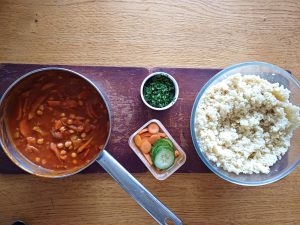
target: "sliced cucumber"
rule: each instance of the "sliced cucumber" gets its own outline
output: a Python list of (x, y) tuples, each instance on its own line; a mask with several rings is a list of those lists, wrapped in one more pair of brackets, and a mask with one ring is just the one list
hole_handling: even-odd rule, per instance
[(160, 145), (156, 145), (152, 147), (151, 153), (152, 155), (154, 151), (155, 153), (156, 149), (158, 149), (160, 147), (170, 148), (168, 149), (173, 150), (173, 149), (169, 144), (165, 143), (161, 143)]
[(157, 147), (153, 153), (152, 158), (154, 164), (156, 168), (163, 170), (170, 168), (174, 163), (175, 161), (175, 155), (174, 150), (173, 150), (169, 147), (163, 146), (159, 146), (158, 149)]
[(173, 144), (170, 139), (167, 138), (163, 138), (155, 142), (151, 150), (151, 156), (155, 167), (162, 170), (167, 169), (173, 165), (175, 160), (175, 153)]
[(174, 149), (174, 146), (172, 142), (169, 138), (163, 138), (163, 140), (167, 143)]
[(166, 149), (170, 151), (174, 151), (173, 147), (172, 149), (168, 144), (161, 144), (161, 145), (153, 147), (151, 150), (151, 156), (153, 161), (154, 161), (154, 157), (155, 159), (157, 153), (163, 149)]
[(171, 140), (167, 138), (161, 138), (163, 139), (159, 139), (159, 140), (155, 142), (153, 147), (159, 146), (165, 144), (171, 145), (169, 146), (173, 148), (174, 148), (173, 144)]

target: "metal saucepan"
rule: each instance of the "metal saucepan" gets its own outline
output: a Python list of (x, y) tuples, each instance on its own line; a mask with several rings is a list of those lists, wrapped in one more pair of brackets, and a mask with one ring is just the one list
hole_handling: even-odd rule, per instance
[(78, 173), (83, 170), (94, 162), (98, 162), (117, 182), (139, 205), (143, 208), (160, 224), (166, 224), (169, 220), (174, 222), (174, 224), (182, 224), (181, 220), (157, 199), (141, 184), (127, 171), (104, 149), (101, 150), (90, 163), (85, 166), (74, 171), (55, 171), (43, 168), (34, 164), (23, 156), (14, 146), (10, 140), (6, 121), (5, 119), (7, 114), (9, 113), (8, 106), (11, 102), (11, 97), (16, 91), (21, 90), (22, 86), (34, 84), (35, 79), (37, 79), (42, 76), (68, 75), (64, 81), (67, 87), (68, 82), (67, 77), (71, 75), (79, 77), (85, 82), (92, 86), (102, 98), (106, 106), (109, 116), (110, 123), (109, 132), (104, 147), (105, 148), (110, 137), (111, 131), (111, 111), (108, 103), (102, 90), (91, 81), (82, 75), (74, 71), (68, 69), (56, 67), (50, 67), (46, 68), (38, 69), (24, 75), (18, 79), (12, 84), (10, 86), (3, 95), (0, 101), (0, 119), (1, 145), (4, 151), (11, 160), (19, 167), (29, 173), (39, 176), (51, 178), (60, 178), (72, 175)]

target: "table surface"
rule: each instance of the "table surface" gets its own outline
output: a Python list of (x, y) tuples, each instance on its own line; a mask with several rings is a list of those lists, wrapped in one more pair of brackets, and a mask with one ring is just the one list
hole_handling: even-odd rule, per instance
[[(154, 0), (115, 1), (111, 0), (96, 1), (90, 0), (62, 1), (16, 0), (12, 1), (0, 0), (0, 62), (91, 65), (132, 66), (209, 67), (220, 68), (244, 61), (266, 61), (290, 70), (300, 79), (300, 2), (296, 0), (283, 1), (267, 0), (263, 1), (255, 0), (204, 1), (192, 0), (178, 1), (166, 0), (162, 1)], [(0, 223), (6, 225), (18, 218), (24, 219), (29, 224), (155, 224), (154, 220), (133, 201), (106, 173), (96, 175), (77, 175), (64, 179), (43, 179), (27, 175), (0, 175)], [(135, 174), (135, 177), (182, 219), (185, 224), (262, 224), (267, 225), (300, 224), (300, 167), (286, 178), (273, 184), (261, 187), (243, 187), (228, 183), (211, 173), (199, 174), (175, 174), (163, 182), (155, 180), (150, 173)]]

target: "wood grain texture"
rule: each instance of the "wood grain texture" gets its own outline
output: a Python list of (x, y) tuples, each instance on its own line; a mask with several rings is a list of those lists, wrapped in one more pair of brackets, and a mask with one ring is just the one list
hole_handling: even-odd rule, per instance
[[(125, 66), (136, 66), (203, 67), (223, 67), (244, 61), (260, 60), (269, 62), (291, 70), (300, 80), (300, 2), (296, 0), (279, 1), (275, 0), (260, 1), (232, 0), (225, 1), (195, 0), (178, 1), (166, 0), (101, 1), (85, 0), (70, 1), (64, 0), (59, 1), (19, 0), (12, 1), (0, 0), (0, 62)], [(143, 184), (184, 220), (185, 224), (196, 224), (277, 225), (287, 224), (294, 225), (300, 224), (300, 168), (283, 180), (269, 186), (252, 188), (240, 187), (221, 180), (212, 174), (177, 174), (162, 182), (156, 181), (149, 173), (135, 175)], [(0, 223), (5, 225), (17, 218), (22, 218), (30, 224), (155, 224), (152, 219), (105, 174), (99, 175), (80, 175), (60, 180), (47, 180), (25, 175), (8, 176), (0, 175)]]

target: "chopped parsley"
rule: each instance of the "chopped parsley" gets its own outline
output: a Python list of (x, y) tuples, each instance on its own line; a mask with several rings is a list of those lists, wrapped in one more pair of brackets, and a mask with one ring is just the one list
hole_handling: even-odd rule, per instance
[(168, 77), (161, 75), (156, 75), (152, 77), (145, 83), (143, 90), (144, 99), (145, 99), (147, 103), (154, 107), (158, 108), (162, 108), (168, 105), (174, 100), (175, 94), (175, 88), (173, 83)]

